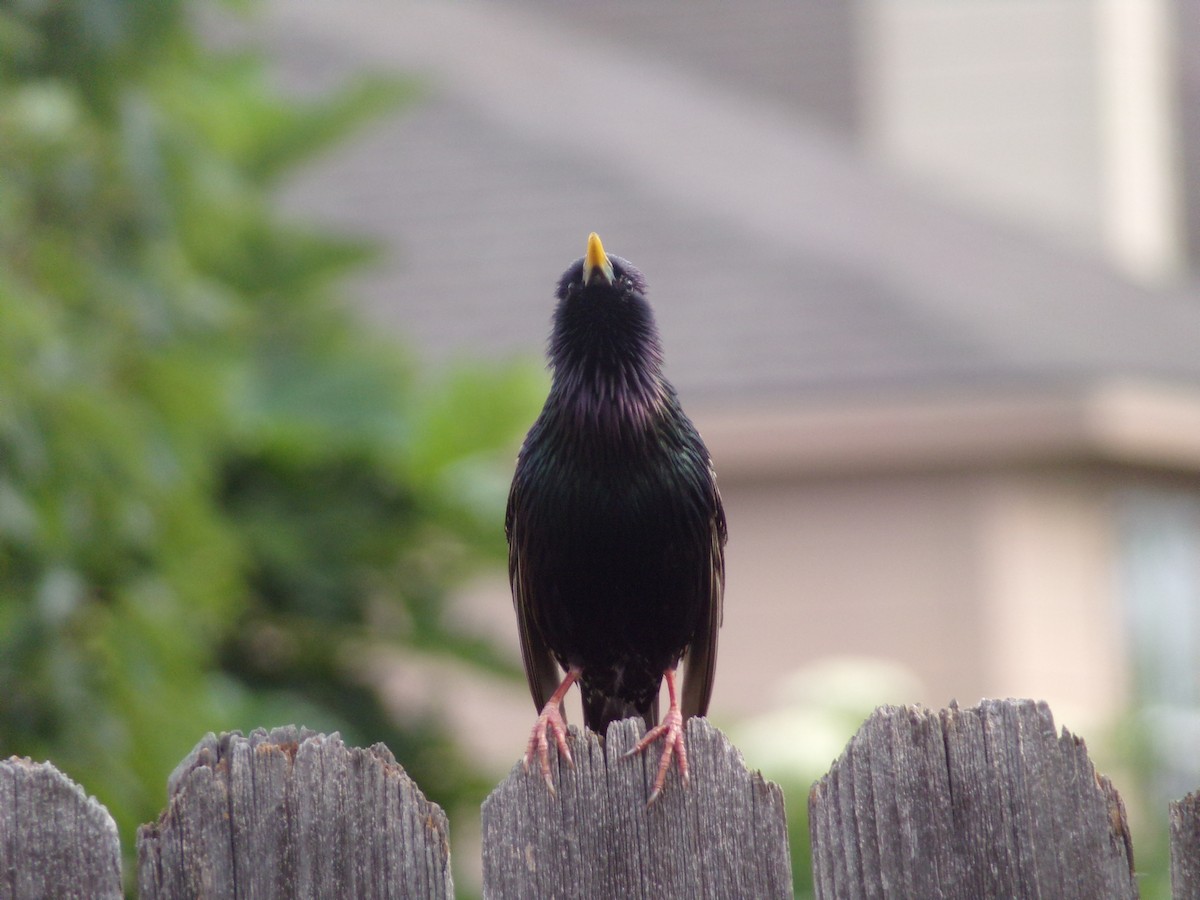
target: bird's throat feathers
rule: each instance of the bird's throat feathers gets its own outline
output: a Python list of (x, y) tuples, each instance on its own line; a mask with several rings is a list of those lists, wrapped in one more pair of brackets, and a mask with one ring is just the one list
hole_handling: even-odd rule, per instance
[(577, 295), (564, 297), (556, 312), (549, 353), (553, 377), (551, 394), (558, 409), (573, 418), (577, 426), (623, 431), (629, 428), (649, 427), (662, 413), (670, 390), (662, 375), (662, 351), (651, 308), (640, 294), (628, 294), (618, 297), (591, 298)]

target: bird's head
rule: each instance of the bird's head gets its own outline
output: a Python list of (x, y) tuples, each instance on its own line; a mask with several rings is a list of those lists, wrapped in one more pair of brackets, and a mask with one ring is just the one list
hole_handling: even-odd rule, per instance
[(630, 294), (643, 295), (646, 287), (642, 274), (625, 259), (607, 254), (598, 235), (593, 232), (589, 236), (585, 255), (570, 266), (560, 280), (556, 294), (560, 300), (579, 295), (598, 302)]
[(571, 385), (582, 387), (599, 384), (612, 386), (612, 391), (639, 398), (656, 397), (661, 393), (662, 353), (652, 310), (645, 296), (646, 284), (642, 274), (626, 260), (606, 253), (599, 237), (593, 232), (588, 239), (585, 255), (570, 266), (559, 281), (557, 295), (559, 300), (549, 347), (551, 364), (556, 377)]

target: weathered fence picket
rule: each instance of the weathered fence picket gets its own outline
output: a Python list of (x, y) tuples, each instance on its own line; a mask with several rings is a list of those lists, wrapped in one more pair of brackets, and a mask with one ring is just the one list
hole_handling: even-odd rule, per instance
[(1200, 900), (1200, 791), (1196, 791), (1169, 805), (1169, 815), (1171, 846), (1171, 880), (1173, 900)]
[[(1121, 800), (1107, 779), (1095, 772), (1082, 741), (1056, 726), (1044, 703), (990, 700), (970, 709), (881, 708), (871, 716), (809, 796), (815, 881), (819, 898), (1137, 898), (1130, 837)], [(205, 737), (168, 780), (169, 805), (157, 821), (138, 830), (138, 881), (143, 900), (174, 898), (452, 897), (446, 817), (416, 787), (386, 748), (352, 749), (335, 736), (289, 728)], [(646, 807), (656, 756), (622, 758), (643, 730), (640, 721), (614, 723), (606, 739), (571, 732), (574, 769), (555, 762), (556, 795), (552, 797), (538, 773), (515, 768), (482, 808), (486, 897), (787, 897), (792, 888), (780, 789), (745, 769), (739, 752), (705, 720), (693, 719), (686, 725), (692, 781), (684, 791), (673, 773), (661, 799)], [(51, 765), (15, 758), (0, 762), (0, 900), (122, 897), (120, 852), (115, 825), (102, 806)], [(1200, 900), (1200, 791), (1170, 805), (1173, 897)]]
[(658, 751), (623, 759), (644, 731), (641, 721), (631, 719), (611, 725), (605, 741), (572, 728), (570, 742), (574, 768), (554, 756), (556, 794), (552, 797), (536, 765), (525, 772), (520, 763), (483, 804), (484, 885), (486, 897), (612, 898), (617, 897), (768, 898), (793, 896), (782, 791), (745, 767), (739, 752), (704, 719), (692, 718), (686, 726), (690, 778), (686, 791), (673, 772), (661, 797), (646, 807), (659, 757)]
[(119, 840), (116, 826), (105, 807), (85, 794), (83, 789), (48, 763), (36, 763), (26, 759), (12, 758), (0, 761), (0, 899), (53, 898), (57, 900), (119, 900), (123, 897)]
[(970, 710), (953, 707), (938, 712), (916, 707), (878, 709), (862, 727), (829, 772), (811, 790), (809, 801), (815, 880), (819, 900), (883, 897), (962, 898), (1054, 898), (1060, 900), (1137, 897), (1130, 837), (1121, 800), (1107, 778), (1096, 774), (1082, 741), (1064, 730), (1057, 734), (1049, 707), (1032, 701), (986, 701)]
[(290, 727), (241, 735), (206, 736), (169, 778), (169, 805), (157, 822), (142, 826), (138, 835), (138, 880), (141, 900), (183, 900), (187, 898), (349, 898), (452, 897), (448, 827), (443, 811), (425, 798), (383, 744), (366, 749), (347, 748), (339, 738)]

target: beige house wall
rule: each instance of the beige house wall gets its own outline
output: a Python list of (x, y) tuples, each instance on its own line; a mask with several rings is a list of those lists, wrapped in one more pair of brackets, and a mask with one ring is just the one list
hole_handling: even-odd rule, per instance
[(1128, 699), (1129, 675), (1121, 630), (1124, 619), (1118, 594), (1117, 495), (1122, 479), (1118, 473), (1066, 468), (1044, 471), (1019, 471), (980, 477), (975, 517), (981, 552), (980, 580), (983, 651), (980, 661), (984, 689), (989, 695), (1031, 697), (1048, 700), (1060, 720), (1079, 728), (1106, 722), (1119, 713)]
[(722, 480), (731, 533), (727, 554), (727, 596), (714, 708), (734, 716), (768, 706), (771, 683), (824, 656), (875, 656), (900, 663), (914, 672), (927, 687), (927, 694), (911, 700), (940, 706), (956, 696), (964, 702), (976, 700), (982, 693), (979, 566), (972, 477), (964, 475), (884, 475), (804, 479)]
[(733, 535), (728, 550), (728, 594), (715, 708), (735, 716), (764, 707), (771, 696), (761, 688), (803, 666), (828, 656), (872, 656), (898, 663), (916, 673), (926, 690), (911, 700), (942, 707), (952, 699), (971, 704), (983, 697), (1020, 696), (1048, 700), (1062, 720), (1079, 727), (1110, 721), (1128, 702), (1129, 675), (1118, 586), (1118, 497), (1133, 484), (1154, 482), (1115, 467), (1080, 465), (923, 473), (886, 473), (789, 480), (749, 479), (722, 483)]

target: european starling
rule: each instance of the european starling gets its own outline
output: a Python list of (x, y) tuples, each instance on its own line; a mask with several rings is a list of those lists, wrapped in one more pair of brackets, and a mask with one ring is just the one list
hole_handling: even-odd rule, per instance
[[(684, 719), (706, 713), (712, 690), (724, 584), (725, 517), (708, 451), (662, 372), (662, 350), (642, 274), (624, 259), (606, 254), (597, 234), (589, 235), (586, 255), (568, 268), (559, 282), (548, 355), (553, 378), (549, 394), (520, 451), (506, 515), (510, 576), (525, 671), (539, 717), (526, 747), (525, 766), (536, 756), (552, 793), (547, 730), (570, 763), (562, 701), (573, 682), (581, 687), (585, 726), (602, 735), (613, 720), (642, 716), (649, 731), (633, 752), (641, 752), (657, 739), (665, 742), (650, 801), (659, 796), (674, 753), (685, 784), (688, 766), (683, 736)], [(661, 725), (657, 725), (659, 689), (665, 676), (671, 705)], [(676, 695), (675, 669), (687, 657), (681, 702)]]

